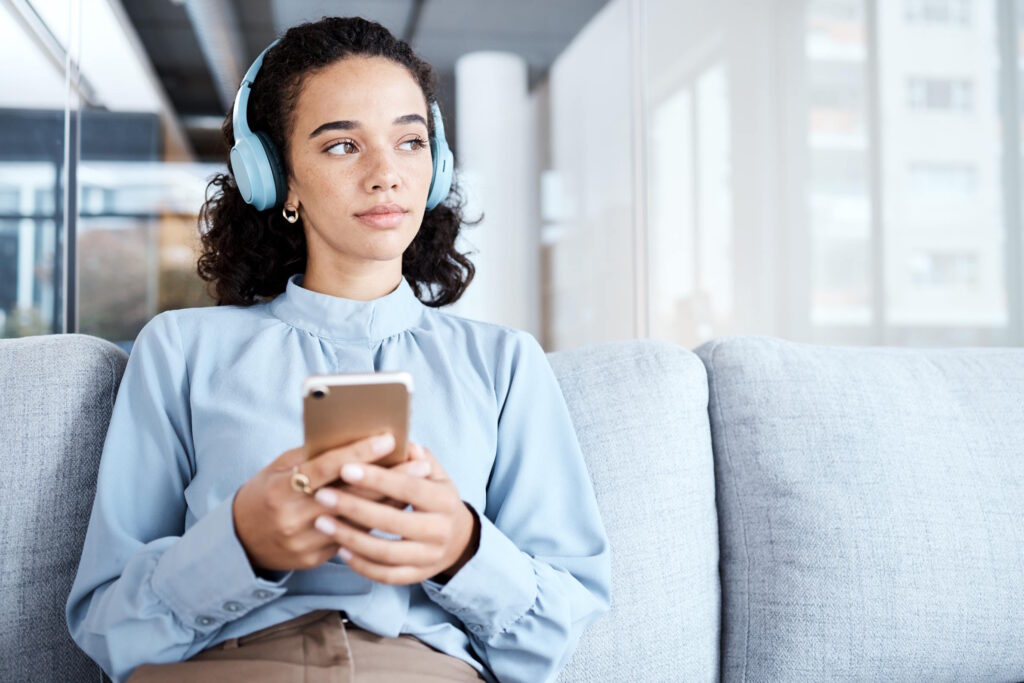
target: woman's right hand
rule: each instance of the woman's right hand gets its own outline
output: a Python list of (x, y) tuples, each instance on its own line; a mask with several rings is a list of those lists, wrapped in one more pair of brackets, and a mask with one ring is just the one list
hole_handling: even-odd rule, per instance
[[(293, 467), (298, 466), (300, 471), (308, 477), (313, 491), (338, 480), (342, 466), (349, 462), (375, 462), (394, 450), (394, 440), (388, 435), (378, 435), (338, 448), (326, 451), (307, 461), (304, 446), (286, 451), (251, 478), (239, 489), (234, 499), (232, 509), (236, 533), (249, 558), (254, 570), (284, 571), (317, 567), (336, 554), (340, 548), (329, 537), (314, 527), (314, 520), (324, 513), (324, 508), (312, 495), (297, 491), (291, 485)], [(405, 470), (412, 476), (426, 476), (415, 474), (415, 460), (408, 459), (392, 469)], [(372, 448), (374, 440), (383, 438), (382, 447), (376, 451)]]

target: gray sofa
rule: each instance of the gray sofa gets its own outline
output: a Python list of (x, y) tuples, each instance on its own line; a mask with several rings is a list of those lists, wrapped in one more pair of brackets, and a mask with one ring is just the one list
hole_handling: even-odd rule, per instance
[[(549, 354), (574, 419), (613, 548), (613, 609), (587, 631), (561, 677), (561, 681), (1024, 681), (1024, 350), (850, 348), (799, 344), (766, 337), (725, 337), (691, 351), (657, 340), (620, 342)], [(63, 611), (86, 527), (106, 424), (127, 356), (113, 344), (82, 334), (0, 341), (0, 390), (3, 475), (0, 479), (0, 679), (7, 681), (99, 680), (101, 672), (75, 646), (67, 634)]]

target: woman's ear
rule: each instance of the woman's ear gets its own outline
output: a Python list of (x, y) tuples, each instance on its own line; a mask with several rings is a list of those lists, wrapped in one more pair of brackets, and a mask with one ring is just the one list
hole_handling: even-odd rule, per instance
[(285, 207), (293, 208), (296, 210), (298, 210), (300, 203), (297, 195), (294, 190), (290, 189), (289, 190), (282, 205)]

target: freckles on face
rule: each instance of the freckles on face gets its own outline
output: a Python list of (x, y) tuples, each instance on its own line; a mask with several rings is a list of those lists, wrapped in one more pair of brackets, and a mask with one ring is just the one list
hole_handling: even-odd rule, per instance
[[(412, 74), (402, 66), (379, 57), (349, 57), (308, 76), (302, 85), (293, 118), (289, 155), (293, 173), (289, 180), (289, 197), (299, 204), (306, 223), (332, 241), (343, 241), (361, 250), (389, 241), (391, 248), (405, 248), (418, 231), (424, 212), (432, 170), (426, 122), (427, 108), (423, 93)], [(369, 226), (355, 215), (382, 203), (396, 204), (407, 211), (397, 226), (384, 228)]]

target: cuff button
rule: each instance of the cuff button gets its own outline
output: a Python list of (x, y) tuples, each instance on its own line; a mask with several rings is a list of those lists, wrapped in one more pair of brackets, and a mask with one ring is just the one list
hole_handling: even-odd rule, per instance
[(262, 599), (266, 599), (271, 597), (274, 595), (271, 591), (264, 589), (258, 589), (253, 594), (255, 598)]
[(205, 627), (210, 625), (214, 623), (215, 619), (205, 615), (201, 615), (196, 619), (196, 623), (200, 626)]
[(243, 607), (240, 603), (233, 601), (228, 601), (223, 605), (223, 609), (229, 612), (237, 612), (242, 611)]

